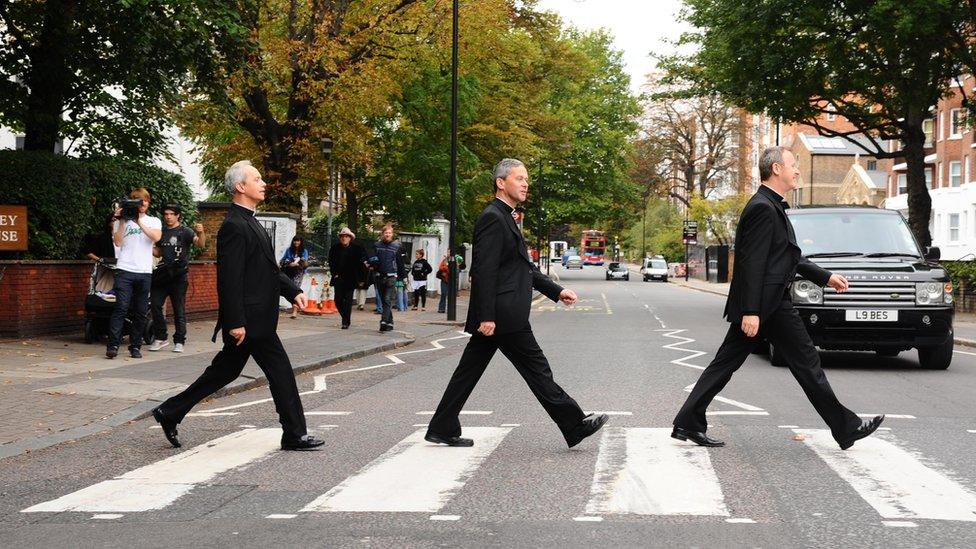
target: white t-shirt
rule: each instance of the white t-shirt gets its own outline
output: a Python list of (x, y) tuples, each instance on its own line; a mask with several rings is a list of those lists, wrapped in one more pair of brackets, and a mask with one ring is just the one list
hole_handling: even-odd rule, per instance
[[(122, 246), (117, 252), (117, 268), (129, 272), (151, 274), (153, 269), (153, 241), (143, 233), (142, 229), (133, 220), (126, 220)], [(141, 218), (143, 224), (152, 229), (161, 230), (161, 222), (158, 218), (146, 215)]]

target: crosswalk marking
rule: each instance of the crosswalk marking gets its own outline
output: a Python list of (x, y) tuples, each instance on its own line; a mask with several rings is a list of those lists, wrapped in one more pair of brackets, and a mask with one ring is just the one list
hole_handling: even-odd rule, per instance
[(670, 438), (670, 428), (639, 428), (617, 429), (610, 428), (605, 431), (601, 440), (589, 501), (586, 507), (586, 514), (626, 513), (644, 515), (706, 515), (729, 516), (720, 485), (705, 448), (680, 443)]
[(447, 447), (430, 444), (423, 440), (425, 430), (421, 429), (407, 437), (351, 477), (307, 505), (301, 512), (437, 512), (453, 497), (512, 429), (499, 427), (465, 427), (465, 435), (476, 440), (473, 447)]
[(843, 451), (838, 448), (828, 430), (816, 430), (794, 429), (795, 433), (805, 435), (804, 442), (885, 519), (930, 519), (964, 521), (976, 521), (976, 493), (954, 481), (931, 465), (923, 464), (923, 458), (898, 446), (888, 439), (875, 436), (858, 441), (852, 450)]
[(191, 491), (195, 486), (209, 481), (219, 474), (262, 458), (280, 447), (281, 429), (247, 429), (221, 437), (168, 458), (134, 470), (113, 479), (101, 482), (59, 498), (23, 509), (24, 513), (78, 511), (112, 513), (139, 512), (162, 509)]

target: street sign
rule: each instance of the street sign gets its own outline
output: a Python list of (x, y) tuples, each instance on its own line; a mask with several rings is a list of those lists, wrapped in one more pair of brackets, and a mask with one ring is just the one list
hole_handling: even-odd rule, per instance
[(684, 220), (683, 235), (683, 244), (697, 244), (697, 240), (698, 222), (693, 220)]
[(0, 205), (0, 251), (26, 251), (28, 248), (28, 237), (27, 206), (22, 206)]

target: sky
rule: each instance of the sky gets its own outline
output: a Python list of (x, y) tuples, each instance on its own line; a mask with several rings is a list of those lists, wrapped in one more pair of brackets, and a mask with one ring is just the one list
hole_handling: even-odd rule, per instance
[(647, 73), (655, 67), (649, 53), (671, 53), (675, 50), (665, 41), (677, 39), (681, 33), (689, 29), (688, 25), (677, 20), (679, 13), (684, 4), (681, 0), (539, 0), (538, 9), (557, 12), (566, 23), (582, 29), (591, 30), (604, 28), (614, 36), (616, 49), (622, 51), (626, 70), (631, 77), (631, 88), (634, 93), (638, 93)]

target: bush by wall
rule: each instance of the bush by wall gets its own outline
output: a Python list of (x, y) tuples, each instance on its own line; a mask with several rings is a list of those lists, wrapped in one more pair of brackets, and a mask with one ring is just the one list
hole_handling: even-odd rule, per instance
[(196, 217), (196, 207), (191, 190), (182, 176), (154, 166), (112, 157), (97, 157), (84, 160), (88, 169), (93, 195), (93, 209), (94, 215), (90, 225), (92, 232), (97, 232), (101, 229), (105, 217), (112, 209), (112, 204), (121, 197), (127, 197), (133, 188), (144, 187), (150, 192), (151, 198), (149, 214), (161, 218), (161, 207), (168, 203), (178, 203), (183, 209), (183, 224), (188, 226)]

